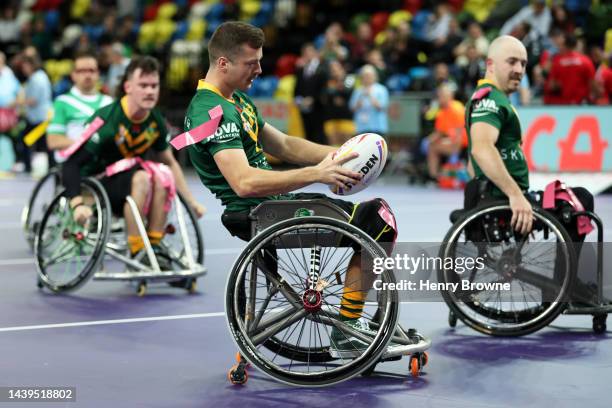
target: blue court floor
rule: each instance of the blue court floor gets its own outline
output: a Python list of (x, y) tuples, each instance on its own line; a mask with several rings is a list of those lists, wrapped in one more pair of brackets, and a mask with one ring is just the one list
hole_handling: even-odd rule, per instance
[[(609, 386), (612, 375), (612, 339), (610, 333), (598, 336), (591, 332), (591, 316), (561, 316), (549, 327), (529, 336), (503, 339), (481, 335), (459, 323), (455, 330), (447, 326), (447, 309), (444, 303), (415, 303), (402, 305), (400, 322), (407, 327), (414, 327), (433, 340), (429, 364), (420, 378), (410, 378), (407, 359), (379, 365), (374, 376), (357, 378), (329, 388), (294, 388), (274, 381), (252, 369), (248, 383), (243, 388), (230, 385), (225, 376), (234, 361), (235, 347), (229, 335), (223, 311), (223, 296), (227, 273), (244, 244), (226, 232), (220, 221), (221, 207), (193, 176), (188, 178), (195, 195), (208, 207), (208, 214), (199, 222), (205, 238), (207, 275), (199, 281), (199, 292), (194, 295), (164, 286), (150, 288), (145, 298), (136, 297), (134, 287), (124, 283), (91, 281), (81, 289), (68, 295), (54, 295), (36, 288), (35, 264), (19, 226), (20, 211), (33, 186), (32, 179), (0, 180), (0, 386), (74, 386), (77, 391), (77, 403), (42, 405), (76, 407), (329, 407), (389, 407), (403, 406), (426, 407), (607, 407), (611, 406)], [(398, 219), (401, 241), (430, 242), (440, 241), (450, 226), (448, 213), (462, 204), (461, 192), (409, 186), (397, 181), (393, 183), (380, 183), (355, 196), (356, 200), (382, 196), (390, 203)], [(596, 208), (607, 226), (606, 237), (612, 233), (612, 196), (596, 196)], [(43, 406), (39, 404), (18, 403), (16, 407)], [(322, 186), (307, 191), (326, 191)], [(13, 406), (9, 403), (0, 403), (0, 408)]]

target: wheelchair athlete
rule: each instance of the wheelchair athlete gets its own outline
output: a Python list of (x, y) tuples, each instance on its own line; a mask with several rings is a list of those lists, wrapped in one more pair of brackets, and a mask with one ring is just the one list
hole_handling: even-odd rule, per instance
[[(527, 61), (527, 53), (523, 44), (512, 36), (501, 36), (494, 40), (489, 48), (485, 78), (479, 82), (475, 91), (466, 107), (466, 125), (469, 141), (469, 157), (476, 177), (465, 188), (464, 209), (470, 209), (476, 206), (481, 199), (508, 197), (512, 213), (511, 226), (517, 231), (523, 234), (529, 233), (532, 229), (534, 219), (532, 205), (542, 205), (542, 194), (529, 193), (529, 176), (527, 163), (521, 147), (522, 134), (518, 115), (508, 99), (508, 95), (516, 91), (524, 74)], [(571, 189), (585, 210), (590, 211), (594, 209), (593, 196), (583, 187), (575, 187)], [(586, 234), (580, 231), (577, 225), (568, 225), (567, 231), (575, 244), (583, 242)], [(580, 251), (580, 244), (575, 246), (577, 256)]]
[[(199, 82), (198, 89), (189, 106), (185, 120), (185, 130), (197, 134), (198, 128), (212, 119), (209, 111), (218, 106), (222, 107), (222, 117), (214, 134), (189, 146), (189, 156), (203, 184), (220, 199), (225, 208), (221, 221), (231, 234), (248, 242), (251, 233), (247, 215), (252, 208), (267, 200), (324, 198), (332, 201), (353, 216), (350, 222), (380, 242), (389, 253), (396, 234), (394, 221), (389, 225), (378, 215), (380, 207), (388, 205), (380, 198), (356, 205), (346, 201), (328, 198), (321, 194), (287, 194), (292, 191), (317, 182), (342, 187), (360, 180), (360, 174), (341, 168), (342, 164), (355, 156), (333, 159), (334, 148), (317, 144), (284, 134), (262, 119), (250, 98), (244, 93), (262, 71), (260, 64), (265, 35), (260, 29), (242, 22), (227, 22), (217, 28), (209, 43), (210, 67), (205, 78)], [(358, 330), (369, 331), (366, 323), (360, 320), (368, 291), (374, 280), (374, 274), (362, 275), (359, 254), (351, 259), (341, 302), (340, 319)], [(331, 356), (356, 357), (367, 345), (354, 337), (347, 337), (334, 327), (331, 334)], [(272, 171), (263, 150), (285, 161), (307, 166), (299, 169), (283, 171)]]
[[(168, 133), (163, 116), (155, 106), (159, 96), (159, 65), (156, 59), (146, 56), (133, 58), (127, 68), (122, 83), (123, 96), (113, 103), (96, 111), (89, 120), (91, 126), (99, 127), (88, 140), (79, 140), (69, 148), (75, 150), (62, 167), (62, 180), (67, 192), (76, 222), (83, 223), (92, 216), (92, 209), (84, 203), (79, 190), (80, 178), (106, 173), (100, 180), (108, 195), (114, 215), (125, 217), (129, 250), (134, 259), (146, 261), (143, 238), (139, 233), (135, 219), (125, 198), (130, 195), (136, 203), (142, 217), (148, 219), (147, 234), (161, 269), (166, 270), (170, 268), (170, 261), (159, 245), (163, 237), (167, 211), (171, 201), (175, 185), (199, 218), (206, 209), (195, 200), (188, 188), (181, 169), (168, 147)], [(155, 161), (144, 161), (145, 155)]]

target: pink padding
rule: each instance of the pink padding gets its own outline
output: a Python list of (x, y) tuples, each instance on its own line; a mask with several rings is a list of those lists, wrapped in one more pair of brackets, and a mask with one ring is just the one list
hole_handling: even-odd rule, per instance
[(72, 155), (76, 151), (86, 142), (90, 139), (93, 134), (105, 124), (104, 120), (97, 116), (85, 129), (80, 137), (69, 147), (58, 152), (58, 154), (61, 158), (66, 159)]
[(203, 140), (214, 135), (218, 127), (223, 115), (223, 111), (221, 105), (217, 105), (208, 112), (211, 119), (191, 130), (180, 134), (170, 141), (170, 143), (177, 151), (187, 146), (198, 143)]
[(395, 245), (395, 243), (397, 238), (398, 232), (396, 225), (396, 220), (394, 215), (388, 204), (384, 199), (380, 199), (381, 206), (378, 211), (378, 214), (381, 218), (388, 226), (392, 228), (394, 232), (394, 236), (390, 253)]
[[(584, 211), (584, 207), (571, 188), (567, 187), (564, 183), (558, 180), (556, 180), (546, 185), (543, 196), (543, 209), (554, 209), (556, 206), (556, 200), (560, 200), (568, 202), (577, 212)], [(577, 229), (579, 234), (586, 235), (595, 229), (588, 217), (583, 215), (577, 217)]]
[[(109, 177), (132, 168), (139, 164), (147, 173), (151, 184), (160, 183), (167, 191), (166, 199), (164, 205), (164, 212), (170, 211), (176, 192), (176, 188), (173, 175), (169, 167), (162, 163), (143, 160), (139, 157), (123, 159), (108, 166), (105, 170), (105, 175)], [(153, 188), (150, 188), (147, 196), (144, 209), (144, 215), (148, 215), (153, 195)]]
[(491, 92), (492, 88), (490, 87), (483, 87), (485, 88), (481, 88), (474, 92), (471, 99), (476, 100), (482, 99), (484, 97)]

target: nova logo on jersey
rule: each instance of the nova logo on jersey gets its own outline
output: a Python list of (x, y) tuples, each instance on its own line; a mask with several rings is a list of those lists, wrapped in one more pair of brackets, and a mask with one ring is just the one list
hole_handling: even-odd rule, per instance
[(484, 99), (479, 101), (475, 104), (474, 109), (472, 116), (479, 116), (474, 114), (485, 112), (498, 113), (499, 109), (494, 100), (490, 99)]
[(233, 122), (228, 122), (220, 125), (215, 132), (215, 137), (214, 135), (215, 140), (221, 142), (230, 140), (236, 138), (240, 137), (240, 130), (237, 125)]

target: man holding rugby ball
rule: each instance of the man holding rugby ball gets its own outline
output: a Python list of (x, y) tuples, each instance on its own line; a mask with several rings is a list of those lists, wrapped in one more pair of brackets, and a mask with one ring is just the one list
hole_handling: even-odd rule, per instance
[[(382, 243), (392, 243), (398, 233), (379, 216), (379, 209), (387, 204), (380, 198), (356, 205), (347, 201), (329, 198), (321, 194), (290, 194), (290, 192), (314, 183), (322, 183), (345, 190), (360, 182), (362, 175), (342, 167), (344, 163), (356, 157), (356, 153), (334, 157), (336, 148), (313, 143), (304, 139), (288, 136), (264, 121), (250, 98), (244, 93), (261, 72), (262, 48), (265, 40), (263, 30), (242, 22), (226, 22), (217, 28), (208, 45), (210, 66), (205, 78), (199, 82), (197, 91), (188, 108), (185, 120), (185, 131), (195, 135), (208, 122), (218, 120), (215, 133), (197, 142), (189, 141), (189, 156), (203, 184), (220, 199), (225, 207), (222, 222), (231, 234), (245, 240), (250, 240), (250, 225), (246, 217), (251, 209), (266, 200), (324, 198), (332, 201), (353, 216), (350, 222)], [(374, 273), (361, 274), (360, 254), (355, 254), (350, 262), (340, 309), (341, 318), (355, 328), (368, 331), (369, 327), (360, 320), (366, 297), (374, 279)], [(334, 328), (331, 335), (332, 355), (347, 357), (357, 356), (366, 345)], [(271, 170), (263, 150), (287, 162), (305, 166), (299, 169), (282, 171)], [(391, 244), (385, 246), (390, 251)]]

